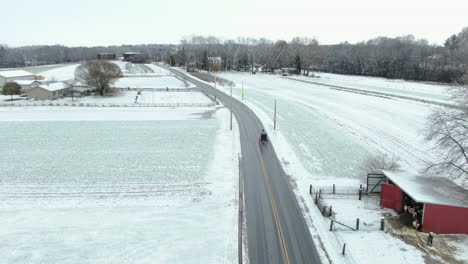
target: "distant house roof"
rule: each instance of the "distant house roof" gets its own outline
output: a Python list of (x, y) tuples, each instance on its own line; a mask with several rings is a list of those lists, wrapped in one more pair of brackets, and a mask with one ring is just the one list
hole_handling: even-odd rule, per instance
[(442, 177), (429, 177), (405, 171), (390, 171), (382, 170), (382, 173), (397, 186), (414, 200), (417, 202), (442, 205), (464, 207), (468, 208), (468, 191), (450, 181), (446, 178)]
[(56, 91), (65, 89), (70, 88), (70, 86), (62, 82), (58, 82), (54, 83), (51, 83), (47, 85), (45, 84), (40, 85), (37, 87), (50, 91)]
[(41, 83), (36, 80), (14, 80), (11, 82), (14, 82), (20, 85), (30, 85), (35, 82), (39, 83)]
[(7, 78), (19, 77), (30, 76), (34, 76), (34, 74), (23, 70), (12, 70), (10, 71), (0, 71), (0, 76)]

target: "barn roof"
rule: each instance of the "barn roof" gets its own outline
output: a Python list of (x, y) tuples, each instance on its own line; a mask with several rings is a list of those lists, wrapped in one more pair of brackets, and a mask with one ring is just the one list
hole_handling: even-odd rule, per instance
[(424, 203), (444, 205), (453, 206), (464, 207), (468, 208), (468, 191), (450, 181), (446, 178), (442, 177), (429, 177), (419, 174), (403, 171), (390, 171), (382, 170), (382, 173), (397, 186), (414, 200), (420, 203)]
[(62, 90), (67, 88), (71, 88), (68, 85), (62, 82), (57, 82), (55, 83), (51, 83), (47, 85), (45, 84), (38, 86), (40, 88), (50, 91), (55, 91)]
[(34, 74), (23, 70), (10, 70), (8, 71), (0, 71), (0, 76), (7, 78), (18, 77), (30, 76), (34, 76)]
[(14, 80), (11, 82), (14, 82), (20, 85), (30, 85), (35, 82), (40, 83), (36, 80)]

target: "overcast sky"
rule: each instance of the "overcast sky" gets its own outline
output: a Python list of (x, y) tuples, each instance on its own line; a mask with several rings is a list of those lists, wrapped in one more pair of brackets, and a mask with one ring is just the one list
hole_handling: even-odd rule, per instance
[(85, 46), (158, 43), (178, 43), (182, 37), (192, 35), (217, 36), (225, 39), (239, 37), (264, 37), (274, 40), (282, 39), (289, 40), (294, 36), (315, 37), (323, 44), (332, 44), (347, 41), (352, 43), (380, 36), (392, 37), (411, 34), (418, 38), (425, 38), (431, 43), (443, 44), (444, 40), (451, 35), (460, 32), (462, 28), (468, 26), (468, 0), (392, 0), (388, 1), (370, 0), (240, 0), (135, 0), (128, 1), (118, 0), (18, 0), (12, 1), (0, 0), (1, 16), (0, 21), (0, 42), (12, 46), (51, 44), (61, 44), (71, 46)]

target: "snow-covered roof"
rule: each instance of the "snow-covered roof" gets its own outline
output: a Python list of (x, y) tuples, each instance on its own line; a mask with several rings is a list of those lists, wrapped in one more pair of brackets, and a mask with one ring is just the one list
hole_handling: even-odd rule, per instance
[(14, 80), (11, 82), (14, 82), (20, 85), (30, 85), (35, 82), (39, 82), (36, 80)]
[(34, 76), (34, 74), (23, 70), (11, 70), (9, 71), (0, 71), (0, 76), (7, 78), (18, 77), (30, 76)]
[(55, 83), (51, 83), (47, 85), (45, 84), (41, 84), (43, 85), (37, 86), (39, 87), (46, 90), (51, 91), (55, 91), (65, 89), (70, 87), (70, 86), (62, 82), (57, 82)]
[(382, 173), (397, 186), (413, 199), (417, 202), (453, 206), (464, 207), (468, 208), (468, 191), (450, 181), (446, 178), (442, 177), (429, 177), (419, 174), (403, 171), (390, 171), (382, 170)]

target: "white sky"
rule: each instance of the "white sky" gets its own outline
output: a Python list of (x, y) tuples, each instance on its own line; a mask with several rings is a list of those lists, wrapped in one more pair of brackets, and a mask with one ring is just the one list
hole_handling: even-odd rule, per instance
[(331, 44), (346, 41), (353, 43), (379, 36), (391, 37), (412, 34), (417, 38), (425, 38), (431, 43), (443, 44), (444, 40), (453, 34), (460, 32), (462, 28), (468, 26), (468, 0), (393, 0), (389, 1), (369, 0), (201, 0), (71, 0), (0, 0), (1, 17), (0, 22), (0, 42), (12, 46), (47, 44), (61, 44), (71, 46), (85, 46), (158, 43), (178, 43), (182, 37), (192, 35), (211, 35), (224, 38), (249, 37), (264, 37), (274, 40), (281, 39), (290, 40), (293, 36), (316, 37), (322, 44)]

